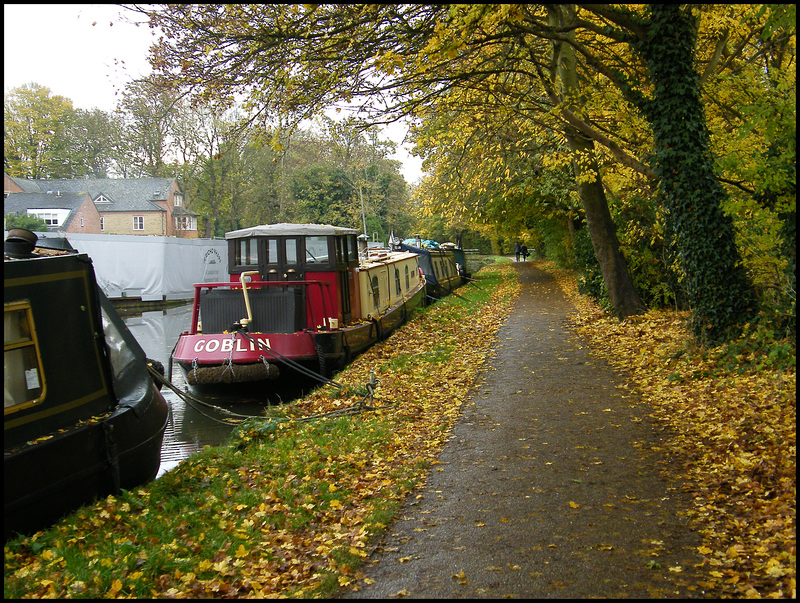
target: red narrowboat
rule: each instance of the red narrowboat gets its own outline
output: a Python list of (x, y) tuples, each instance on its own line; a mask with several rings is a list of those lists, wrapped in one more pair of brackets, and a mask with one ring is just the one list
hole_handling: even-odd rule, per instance
[(191, 327), (179, 337), (170, 361), (178, 364), (189, 385), (223, 384), (277, 379), (286, 367), (303, 367), (327, 377), (347, 364), (351, 358), (385, 337), (405, 321), (412, 310), (425, 300), (425, 283), (416, 254), (406, 251), (368, 249), (365, 236), (354, 229), (327, 225), (282, 223), (251, 227), (226, 233), (230, 281), (195, 284)]

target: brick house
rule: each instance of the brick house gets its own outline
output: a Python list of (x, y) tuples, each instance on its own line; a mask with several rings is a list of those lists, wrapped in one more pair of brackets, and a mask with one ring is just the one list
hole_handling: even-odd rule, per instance
[(66, 193), (12, 192), (7, 194), (4, 203), (4, 215), (13, 214), (26, 214), (35, 216), (44, 220), (52, 230), (61, 232), (97, 234), (101, 233), (101, 217), (89, 193)]
[[(154, 235), (187, 238), (198, 238), (197, 221), (198, 214), (186, 209), (183, 193), (175, 180), (166, 178), (84, 179), (43, 179), (29, 180), (4, 176), (4, 215), (22, 212), (43, 216), (46, 221), (52, 220), (51, 230), (65, 232), (81, 232), (105, 234)], [(97, 230), (86, 228), (93, 228), (92, 213), (89, 207), (84, 205), (86, 194), (92, 202), (97, 213)], [(83, 201), (78, 203), (77, 194)]]

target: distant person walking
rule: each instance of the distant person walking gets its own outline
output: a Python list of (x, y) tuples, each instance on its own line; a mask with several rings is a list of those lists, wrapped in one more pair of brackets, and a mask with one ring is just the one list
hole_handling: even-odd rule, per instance
[(515, 243), (514, 253), (515, 251), (516, 262), (519, 262), (520, 260), (521, 247), (519, 242)]
[(524, 262), (527, 260), (528, 252), (527, 246), (524, 243), (521, 247), (521, 254)]

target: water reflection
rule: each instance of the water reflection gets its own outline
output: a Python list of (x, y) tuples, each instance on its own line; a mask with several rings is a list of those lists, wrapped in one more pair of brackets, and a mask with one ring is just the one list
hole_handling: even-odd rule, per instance
[[(214, 411), (214, 405), (240, 415), (256, 416), (263, 413), (265, 406), (291, 400), (310, 390), (315, 384), (299, 379), (290, 379), (288, 384), (279, 389), (271, 388), (267, 389), (264, 385), (230, 386), (223, 388), (191, 388), (190, 392), (210, 405), (187, 403), (178, 395), (167, 387), (162, 388), (162, 392), (172, 411), (163, 442), (159, 476), (204, 447), (221, 445), (228, 441), (234, 425), (222, 421), (226, 416), (224, 412)], [(170, 355), (180, 334), (189, 328), (191, 317), (191, 304), (164, 310), (144, 312), (137, 316), (128, 316), (124, 321), (149, 358), (160, 361), (168, 371)], [(187, 387), (181, 372), (176, 365), (173, 370), (171, 381), (180, 391), (186, 391)]]

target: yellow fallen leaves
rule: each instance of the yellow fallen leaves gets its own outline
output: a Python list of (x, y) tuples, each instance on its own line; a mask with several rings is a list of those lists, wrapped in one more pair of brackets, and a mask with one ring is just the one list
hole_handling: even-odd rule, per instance
[(762, 367), (760, 371), (744, 365), (737, 371), (726, 369), (714, 360), (717, 350), (701, 350), (691, 346), (686, 314), (658, 310), (620, 322), (606, 316), (596, 305), (578, 296), (570, 274), (563, 271), (551, 270), (578, 310), (570, 320), (580, 335), (589, 341), (592, 351), (628, 374), (647, 411), (668, 427), (673, 436), (660, 450), (675, 464), (682, 464), (684, 487), (690, 491), (694, 505), (685, 512), (703, 536), (703, 544), (697, 549), (708, 578), (698, 583), (708, 596), (794, 598), (796, 581), (796, 369), (782, 371)]

